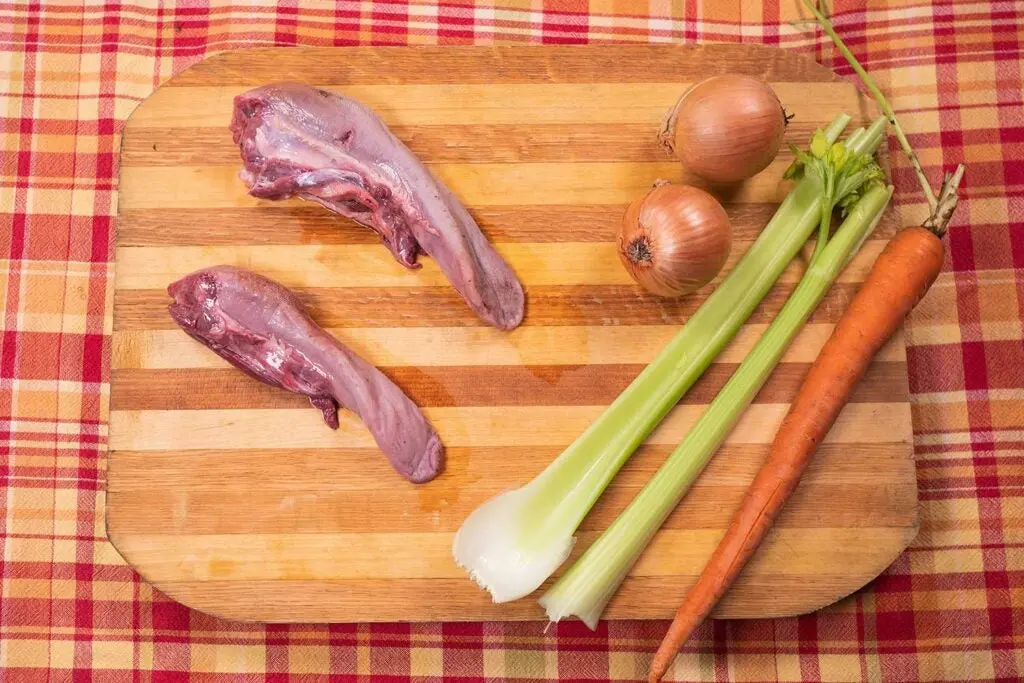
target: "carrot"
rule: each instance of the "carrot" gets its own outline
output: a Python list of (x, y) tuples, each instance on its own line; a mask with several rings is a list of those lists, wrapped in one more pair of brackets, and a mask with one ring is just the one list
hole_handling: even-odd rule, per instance
[(940, 232), (917, 226), (901, 230), (885, 248), (810, 369), (775, 438), (766, 461), (752, 483), (725, 534), (693, 588), (688, 592), (651, 664), (649, 680), (656, 683), (664, 675), (682, 644), (707, 616), (750, 559), (800, 479), (804, 469), (844, 407), (879, 349), (887, 342), (935, 280), (942, 267), (944, 250)]

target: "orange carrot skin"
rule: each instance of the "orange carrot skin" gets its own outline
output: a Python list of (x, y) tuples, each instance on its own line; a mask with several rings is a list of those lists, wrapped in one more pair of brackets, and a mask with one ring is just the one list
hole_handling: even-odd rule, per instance
[(891, 337), (932, 284), (942, 269), (944, 250), (941, 238), (921, 226), (902, 229), (887, 245), (812, 366), (777, 433), (766, 462), (756, 476), (728, 528), (694, 587), (689, 591), (652, 662), (649, 681), (659, 681), (685, 641), (713, 609), (759, 546), (780, 510), (797, 485), (806, 466), (844, 407), (877, 352)]

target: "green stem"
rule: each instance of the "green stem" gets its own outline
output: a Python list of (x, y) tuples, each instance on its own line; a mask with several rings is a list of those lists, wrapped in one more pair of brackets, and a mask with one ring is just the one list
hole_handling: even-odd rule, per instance
[(865, 192), (835, 234), (822, 249), (821, 257), (812, 263), (778, 315), (734, 374), (705, 411), (683, 441), (626, 509), (599, 538), (539, 600), (554, 621), (575, 614), (594, 629), (607, 603), (651, 539), (714, 454), (767, 379), (787, 348), (850, 258), (877, 224), (891, 196), (892, 187), (875, 186)]
[(835, 195), (834, 176), (830, 171), (826, 176), (822, 193), (822, 208), (818, 233), (816, 244), (809, 263), (814, 263), (820, 256), (828, 240), (828, 235), (831, 222), (832, 214), (835, 204)]
[(833, 42), (837, 49), (855, 71), (872, 95), (892, 126), (903, 151), (908, 158), (920, 183), (931, 211), (935, 211), (937, 207), (937, 199), (920, 163), (896, 117), (895, 113), (888, 101), (874, 80), (866, 71), (837, 33), (828, 17), (810, 0), (802, 0), (814, 15), (818, 23)]

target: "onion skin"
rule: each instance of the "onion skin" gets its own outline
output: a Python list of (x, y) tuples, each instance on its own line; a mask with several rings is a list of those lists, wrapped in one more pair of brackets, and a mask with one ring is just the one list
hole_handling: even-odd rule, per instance
[(730, 221), (723, 207), (707, 192), (691, 186), (664, 183), (657, 186), (646, 195), (632, 203), (624, 216), (618, 240), (618, 250), (621, 261), (634, 280), (649, 292), (665, 297), (679, 297), (692, 292), (710, 282), (723, 267), (729, 254), (732, 234)]
[(660, 143), (678, 158), (686, 169), (713, 183), (734, 183), (753, 176), (767, 167), (777, 155), (783, 140), (787, 122), (786, 113), (774, 92), (768, 85), (754, 78), (738, 75), (723, 75), (706, 79), (687, 90), (668, 114), (659, 136)]

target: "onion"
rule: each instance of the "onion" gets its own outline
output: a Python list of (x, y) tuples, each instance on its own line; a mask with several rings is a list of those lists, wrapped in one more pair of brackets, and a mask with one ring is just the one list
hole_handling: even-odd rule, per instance
[(686, 169), (714, 183), (732, 183), (751, 177), (768, 166), (777, 154), (783, 139), (788, 117), (773, 90), (763, 82), (747, 76), (723, 75), (704, 80), (687, 90), (668, 114), (659, 135), (659, 141), (682, 162)]
[(687, 294), (710, 282), (722, 268), (730, 252), (731, 226), (724, 208), (707, 192), (691, 186), (661, 183), (629, 207), (624, 217), (618, 241), (619, 256), (628, 271), (636, 282), (652, 293), (668, 297), (675, 297)]

